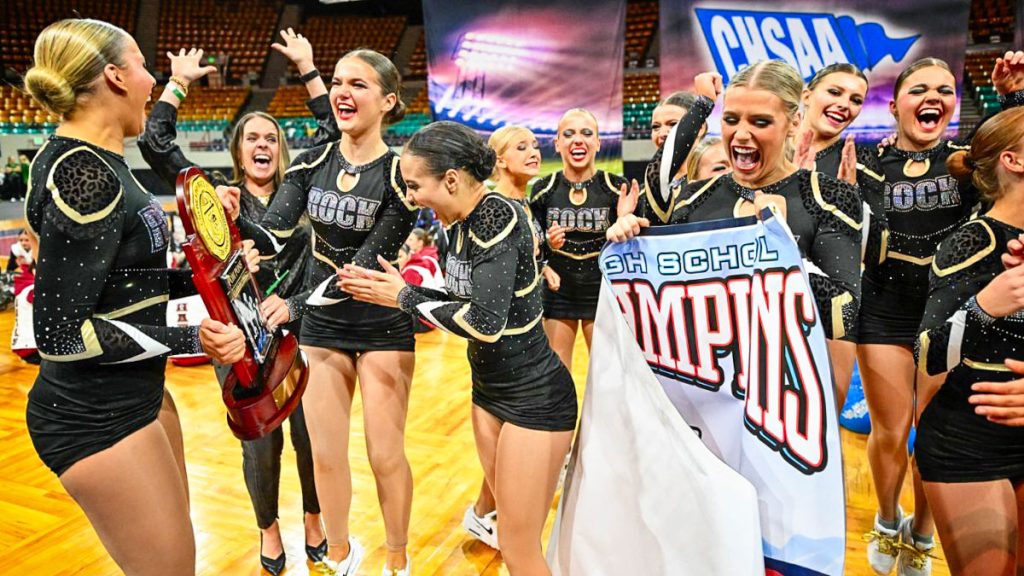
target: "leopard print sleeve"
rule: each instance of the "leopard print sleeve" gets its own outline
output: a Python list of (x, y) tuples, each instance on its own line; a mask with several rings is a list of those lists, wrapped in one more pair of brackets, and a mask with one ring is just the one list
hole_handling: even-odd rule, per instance
[(110, 165), (94, 151), (84, 146), (70, 150), (55, 160), (45, 177), (45, 184), (50, 196), (36, 192), (32, 201), (42, 203), (43, 220), (38, 225), (40, 243), (35, 292), (33, 323), (40, 355), (46, 360), (56, 362), (88, 361), (103, 363), (133, 362), (173, 353), (195, 353), (200, 351), (197, 327), (186, 328), (133, 324), (98, 315), (96, 309), (121, 248), (124, 232), (138, 216), (126, 214), (123, 186)]
[(970, 354), (972, 346), (985, 346), (984, 339), (979, 337), (980, 328), (992, 320), (976, 304), (974, 296), (1002, 271), (1000, 243), (991, 225), (980, 217), (963, 225), (940, 244), (935, 255), (929, 277), (929, 296), (915, 348), (915, 356), (920, 371), (932, 375), (940, 374), (951, 370), (966, 356)]

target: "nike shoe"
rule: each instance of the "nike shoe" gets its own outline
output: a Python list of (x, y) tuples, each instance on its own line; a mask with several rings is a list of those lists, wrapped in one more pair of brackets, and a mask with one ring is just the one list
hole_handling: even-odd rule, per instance
[(348, 555), (344, 560), (336, 562), (326, 558), (321, 562), (317, 563), (316, 567), (321, 569), (321, 572), (331, 576), (355, 576), (364, 556), (364, 550), (360, 542), (350, 535), (349, 540), (350, 550)]
[(900, 527), (902, 541), (898, 559), (897, 572), (898, 576), (930, 576), (932, 567), (932, 551), (934, 547), (934, 541), (926, 544), (922, 544), (913, 538), (912, 526), (913, 514), (903, 520)]
[[(863, 539), (868, 542), (867, 549), (868, 562), (874, 572), (880, 575), (886, 575), (890, 573), (895, 565), (900, 551), (899, 537), (901, 528), (890, 530), (881, 525), (878, 513), (875, 513), (873, 530), (864, 535)], [(902, 509), (898, 509), (898, 524), (904, 518)]]
[(488, 546), (499, 551), (496, 516), (497, 512), (493, 511), (481, 517), (476, 515), (472, 505), (466, 509), (463, 521), (463, 526), (468, 533)]

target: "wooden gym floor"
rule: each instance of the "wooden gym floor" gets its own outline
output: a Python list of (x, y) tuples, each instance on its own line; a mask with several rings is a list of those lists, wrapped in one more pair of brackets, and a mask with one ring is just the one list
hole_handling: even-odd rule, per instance
[[(468, 536), (460, 526), (464, 510), (475, 499), (482, 477), (473, 442), (470, 420), (470, 380), (464, 340), (437, 331), (419, 336), (406, 443), (415, 481), (410, 541), (414, 575), (489, 575), (508, 574), (499, 554)], [(24, 425), (26, 396), (37, 370), (9, 352), (13, 311), (0, 312), (0, 565), (5, 573), (38, 576), (118, 574), (80, 509), (35, 454)], [(227, 428), (218, 388), (209, 366), (183, 368), (169, 365), (166, 381), (180, 412), (184, 435), (197, 548), (197, 574), (256, 575), (260, 573), (258, 532), (242, 477), (240, 447)], [(354, 408), (351, 453), (354, 493), (350, 528), (369, 551), (359, 573), (377, 575), (383, 565), (384, 535), (373, 480), (365, 453), (361, 409), (358, 397)], [(848, 533), (846, 575), (873, 575), (866, 562), (862, 533), (870, 528), (875, 507), (870, 473), (865, 453), (866, 437), (842, 431), (847, 488)], [(301, 499), (292, 450), (286, 439), (282, 472), (280, 514), (290, 576), (318, 573), (306, 564), (303, 546)], [(586, 371), (586, 349), (581, 337), (577, 342), (573, 371), (582, 394)], [(935, 576), (948, 575), (944, 560), (935, 561)], [(904, 492), (904, 508), (911, 509), (909, 482)]]

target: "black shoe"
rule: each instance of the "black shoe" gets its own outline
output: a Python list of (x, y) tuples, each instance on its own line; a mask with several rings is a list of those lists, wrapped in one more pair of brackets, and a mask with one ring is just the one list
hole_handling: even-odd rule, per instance
[(262, 568), (268, 573), (274, 576), (279, 576), (284, 571), (286, 563), (286, 555), (284, 551), (276, 558), (274, 560), (263, 555), (262, 550), (262, 531), (261, 533), (261, 543), (260, 560)]
[(309, 560), (314, 563), (322, 562), (328, 551), (328, 546), (327, 539), (326, 538), (317, 546), (305, 545), (306, 554)]

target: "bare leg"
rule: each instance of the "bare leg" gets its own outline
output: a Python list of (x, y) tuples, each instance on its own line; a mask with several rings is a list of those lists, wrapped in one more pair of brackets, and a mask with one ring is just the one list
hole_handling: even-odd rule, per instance
[(379, 351), (362, 354), (356, 362), (364, 409), (364, 423), (369, 462), (373, 471), (385, 526), (387, 553), (385, 563), (387, 569), (400, 569), (405, 567), (413, 488), (411, 468), (405, 453), (404, 437), (411, 383), (415, 360), (414, 352)]
[(354, 359), (345, 353), (320, 347), (304, 346), (309, 360), (309, 379), (303, 400), (303, 405), (313, 455), (316, 490), (322, 512), (328, 540), (328, 559), (335, 561), (343, 561), (349, 554), (348, 527), (352, 493), (351, 473), (348, 456), (351, 410), (356, 378), (356, 367)]
[(1009, 481), (967, 483), (946, 483), (924, 482), (924, 489), (932, 506), (945, 556), (953, 576), (1012, 576), (1017, 569), (1016, 547), (1019, 536), (1018, 523), (1018, 497)]
[(472, 419), (475, 441), (479, 458), (484, 472), (484, 480), (481, 487), (481, 491), (473, 510), (477, 516), (482, 516), (495, 510), (497, 505), (495, 500), (493, 488), (495, 481), (494, 469), (497, 450), (498, 440), (502, 425), (501, 421), (475, 404), (472, 408)]
[(500, 521), (499, 538), (502, 554), (512, 576), (550, 576), (550, 571), (543, 555), (541, 540), (542, 529), (550, 509), (560, 470), (572, 440), (573, 431), (553, 432), (530, 430), (506, 423), (501, 428), (495, 465), (496, 475), (496, 493)]
[(544, 329), (551, 347), (570, 371), (572, 370), (572, 360), (578, 322), (577, 320), (551, 319), (543, 319)]
[(187, 474), (184, 453), (183, 435), (177, 409), (172, 396), (166, 388), (164, 390), (162, 406), (158, 416), (158, 421), (164, 430), (179, 468), (179, 472), (185, 489), (187, 503), (189, 498)]
[(847, 398), (857, 352), (857, 347), (856, 343), (839, 340), (827, 340), (835, 381), (835, 389), (837, 410), (841, 411)]
[(188, 511), (187, 491), (170, 442), (161, 423), (153, 422), (107, 449), (77, 462), (60, 477), (61, 484), (82, 508), (108, 552), (124, 573), (129, 576), (195, 575), (195, 543)]
[[(923, 536), (928, 536), (933, 534), (935, 530), (935, 522), (916, 463), (916, 459), (911, 459), (912, 482), (914, 494), (914, 515), (912, 528), (913, 533)], [(945, 375), (935, 376), (922, 375), (919, 370), (916, 374), (915, 389), (915, 415), (914, 422), (916, 426), (923, 412), (945, 380)]]
[(581, 320), (581, 326), (588, 351), (591, 349), (593, 337), (594, 323), (596, 323), (592, 320)]
[(872, 428), (868, 441), (868, 456), (879, 506), (880, 517), (886, 521), (896, 521), (900, 491), (908, 467), (907, 441), (914, 412), (913, 393), (915, 366), (912, 353), (908, 349), (895, 345), (868, 344), (859, 346), (858, 351), (863, 385), (871, 416)]

